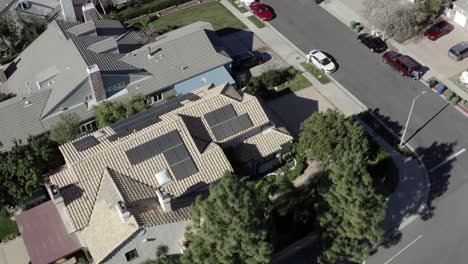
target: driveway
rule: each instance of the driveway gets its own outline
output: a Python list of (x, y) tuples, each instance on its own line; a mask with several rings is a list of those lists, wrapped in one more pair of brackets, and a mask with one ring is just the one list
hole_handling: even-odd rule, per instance
[(270, 108), (281, 120), (292, 134), (296, 137), (299, 135), (300, 127), (301, 123), (311, 115), (316, 112), (322, 112), (328, 109), (334, 109), (335, 107), (313, 87), (309, 87), (280, 97), (266, 103)]
[(449, 22), (454, 26), (454, 30), (448, 34), (435, 41), (432, 41), (422, 36), (416, 37), (404, 43), (406, 48), (412, 53), (416, 55), (416, 60), (420, 59), (419, 63), (424, 64), (437, 73), (440, 79), (446, 79), (468, 68), (468, 59), (458, 62), (449, 58), (447, 54), (449, 49), (461, 41), (468, 40), (468, 32), (464, 30), (459, 26), (452, 22)]
[(0, 243), (0, 264), (27, 264), (31, 261), (28, 254), (23, 240), (21, 236), (4, 243)]

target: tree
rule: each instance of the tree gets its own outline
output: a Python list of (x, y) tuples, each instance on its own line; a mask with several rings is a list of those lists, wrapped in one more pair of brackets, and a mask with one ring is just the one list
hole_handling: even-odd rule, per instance
[(351, 152), (347, 152), (335, 162), (330, 168), (328, 177), (322, 177), (318, 188), (319, 194), (319, 200), (316, 206), (319, 222), (322, 229), (322, 241), (324, 246), (324, 250), (321, 255), (320, 262), (326, 264), (346, 259), (358, 263), (360, 263), (367, 258), (371, 249), (382, 241), (383, 237), (383, 231), (379, 225), (383, 220), (385, 215), (385, 200), (382, 195), (376, 194), (371, 176), (369, 174), (365, 165), (366, 160), (361, 160)]
[(363, 14), (373, 26), (383, 31), (387, 35), (392, 37), (394, 36), (403, 39), (415, 34), (422, 30), (430, 15), (418, 4), (404, 3), (399, 0), (364, 0), (363, 5)]
[(17, 26), (15, 22), (9, 14), (5, 14), (1, 16), (0, 17), (0, 47), (3, 49), (8, 51), (8, 56), (16, 55), (18, 52), (17, 46), (16, 46), (20, 39), (19, 32)]
[(341, 260), (349, 260), (360, 263), (368, 256), (370, 249), (381, 241), (383, 237), (383, 232), (379, 226), (385, 215), (385, 202), (384, 197), (376, 193), (372, 178), (368, 173), (369, 147), (368, 139), (362, 127), (352, 119), (346, 118), (341, 114), (335, 111), (328, 111), (324, 113), (315, 113), (303, 123), (298, 148), (306, 154), (308, 158), (318, 160), (328, 175), (320, 178), (317, 188), (318, 194), (318, 200), (315, 207), (322, 233), (322, 239), (323, 251), (319, 259), (320, 263), (328, 264)]
[(328, 110), (323, 113), (315, 113), (301, 124), (301, 134), (297, 148), (299, 153), (304, 153), (309, 160), (317, 159), (326, 168), (333, 163), (336, 158), (342, 156), (345, 152), (350, 151), (358, 153), (367, 159), (369, 152), (369, 143), (367, 139), (365, 131), (357, 123), (352, 120), (347, 118), (337, 111)]
[(148, 109), (150, 105), (147, 102), (144, 97), (140, 96), (134, 96), (125, 100), (116, 102), (106, 101), (94, 107), (93, 110), (95, 114), (97, 123), (100, 128), (104, 127), (114, 123), (125, 119), (135, 114), (144, 110)]
[(453, 0), (424, 0), (420, 1), (421, 6), (429, 13), (437, 15), (441, 10), (444, 6), (448, 6), (452, 1)]
[(51, 132), (51, 137), (55, 140), (60, 144), (63, 144), (76, 138), (80, 135), (80, 117), (75, 113), (71, 114), (62, 114), (59, 121), (52, 127)]
[(54, 169), (63, 164), (63, 159), (58, 149), (58, 145), (54, 142), (50, 140), (48, 136), (44, 135), (27, 139), (29, 143), (24, 145), (17, 141), (12, 149), (7, 152), (0, 152), (0, 198), (2, 202), (11, 205), (15, 205), (29, 196), (43, 184), (41, 175), (50, 170)]
[(190, 244), (182, 258), (182, 263), (204, 263), (208, 264), (229, 263), (241, 263), (252, 264), (269, 263), (272, 250), (270, 242), (270, 236), (267, 230), (268, 225), (265, 213), (265, 205), (258, 197), (252, 185), (244, 179), (240, 179), (234, 174), (227, 172), (219, 183), (210, 187), (210, 195), (204, 200), (198, 198), (192, 208), (193, 228), (186, 235)]

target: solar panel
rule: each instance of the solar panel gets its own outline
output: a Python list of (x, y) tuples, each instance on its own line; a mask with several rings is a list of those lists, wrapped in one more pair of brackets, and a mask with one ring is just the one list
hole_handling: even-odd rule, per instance
[(245, 130), (253, 126), (253, 124), (249, 117), (247, 113), (241, 115), (228, 120), (217, 125), (213, 127), (211, 127), (211, 129), (216, 140), (219, 141), (223, 140), (229, 137)]
[(198, 172), (197, 168), (191, 156), (183, 142), (178, 132), (174, 130), (155, 139), (149, 141), (132, 149), (126, 151), (127, 157), (132, 165), (136, 165), (149, 159), (159, 154), (163, 154), (172, 171), (173, 174), (176, 179), (182, 179)]
[(204, 115), (205, 118), (210, 128), (211, 127), (215, 126), (225, 121), (235, 117), (237, 116), (237, 114), (234, 108), (231, 104), (230, 104), (223, 107), (219, 108)]
[(72, 143), (76, 150), (79, 151), (83, 151), (89, 148), (99, 144), (99, 141), (93, 136), (88, 136), (84, 138)]
[(198, 172), (198, 170), (195, 164), (191, 158), (190, 158), (171, 166), (171, 169), (174, 175), (177, 180), (181, 180), (194, 174)]
[(181, 102), (186, 100), (193, 101), (199, 100), (201, 97), (192, 93), (189, 93), (178, 97), (172, 100), (156, 106), (151, 108), (147, 110), (136, 114), (124, 120), (115, 123), (109, 126), (117, 133), (113, 135), (108, 137), (108, 140), (113, 141), (117, 140), (119, 138), (124, 137), (134, 132), (142, 129), (149, 126), (161, 121), (162, 120), (158, 117), (183, 106)]

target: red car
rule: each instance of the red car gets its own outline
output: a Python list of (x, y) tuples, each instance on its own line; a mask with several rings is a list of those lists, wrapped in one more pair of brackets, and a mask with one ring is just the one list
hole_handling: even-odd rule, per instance
[(454, 26), (449, 23), (443, 20), (435, 24), (428, 29), (424, 32), (424, 36), (425, 36), (429, 39), (434, 41), (443, 36), (449, 33), (453, 30)]
[(422, 69), (422, 65), (410, 57), (399, 53), (394, 51), (386, 51), (383, 56), (383, 62), (390, 64), (393, 68), (397, 70), (401, 76), (406, 76), (414, 78), (419, 79)]
[(263, 4), (259, 2), (254, 2), (249, 6), (251, 10), (253, 13), (264, 21), (268, 21), (272, 19), (273, 17), (273, 13)]

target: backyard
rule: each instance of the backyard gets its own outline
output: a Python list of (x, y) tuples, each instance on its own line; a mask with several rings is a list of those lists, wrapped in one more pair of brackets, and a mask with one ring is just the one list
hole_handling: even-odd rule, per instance
[(151, 26), (160, 34), (185, 26), (198, 21), (203, 21), (211, 23), (216, 31), (221, 34), (225, 32), (228, 33), (232, 31), (245, 29), (247, 27), (231, 13), (221, 4), (217, 2), (210, 3), (198, 6), (159, 18), (151, 23)]

